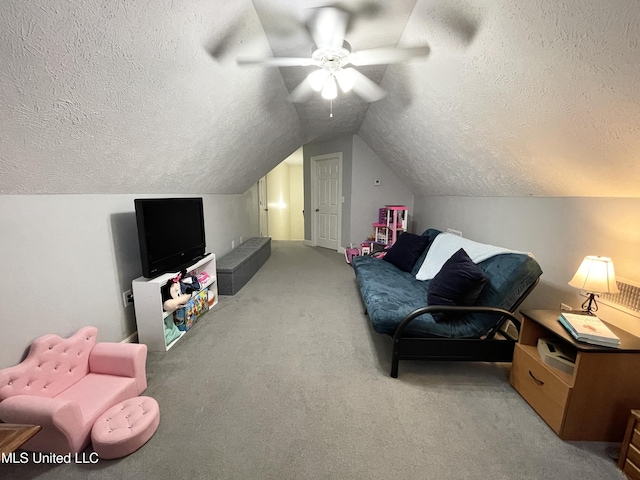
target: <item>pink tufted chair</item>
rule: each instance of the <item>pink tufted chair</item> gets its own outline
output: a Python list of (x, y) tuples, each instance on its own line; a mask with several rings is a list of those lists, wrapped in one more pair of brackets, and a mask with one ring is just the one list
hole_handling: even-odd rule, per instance
[(63, 454), (80, 452), (89, 444), (92, 427), (96, 419), (109, 408), (119, 402), (137, 396), (146, 389), (146, 345), (118, 343), (96, 343), (97, 327), (84, 327), (67, 339), (52, 334), (43, 336), (34, 341), (25, 360), (16, 366), (0, 370), (0, 420), (7, 423), (30, 424), (42, 426), (40, 432), (22, 446), (25, 450)]

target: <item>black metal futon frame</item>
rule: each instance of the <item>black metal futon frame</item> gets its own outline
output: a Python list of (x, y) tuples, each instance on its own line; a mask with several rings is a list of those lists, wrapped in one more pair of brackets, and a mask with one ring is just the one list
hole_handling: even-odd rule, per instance
[[(442, 306), (438, 305), (422, 307), (408, 314), (398, 325), (392, 337), (393, 345), (390, 376), (397, 379), (399, 360), (435, 360), (458, 361), (511, 362), (513, 358), (514, 347), (517, 339), (504, 329), (506, 322), (510, 319), (519, 333), (521, 320), (515, 316), (516, 310), (538, 283), (538, 278), (519, 298), (510, 311), (494, 307), (476, 306), (465, 307), (459, 306)], [(454, 313), (485, 313), (496, 315), (497, 320), (493, 327), (481, 338), (462, 339), (433, 337), (420, 337), (404, 335), (404, 331), (414, 319), (424, 314), (433, 312)]]

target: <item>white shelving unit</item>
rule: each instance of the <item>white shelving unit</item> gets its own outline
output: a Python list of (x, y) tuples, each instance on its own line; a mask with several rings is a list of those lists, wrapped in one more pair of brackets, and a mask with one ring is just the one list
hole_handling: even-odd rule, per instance
[[(140, 277), (132, 281), (132, 289), (139, 342), (147, 345), (150, 352), (166, 352), (182, 338), (186, 332), (182, 331), (180, 336), (169, 344), (165, 345), (164, 324), (165, 319), (173, 314), (173, 312), (164, 312), (161, 289), (170, 280), (180, 272), (170, 272), (152, 279)], [(215, 296), (214, 307), (218, 302), (218, 290), (216, 274), (216, 261), (215, 254), (210, 254), (194, 264), (186, 268), (187, 274), (196, 275), (206, 271), (210, 278), (207, 282), (201, 285), (202, 289), (208, 288)]]

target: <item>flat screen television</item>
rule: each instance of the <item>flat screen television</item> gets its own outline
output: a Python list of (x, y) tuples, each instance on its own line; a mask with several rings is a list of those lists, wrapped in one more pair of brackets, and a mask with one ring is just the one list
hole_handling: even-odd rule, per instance
[(154, 198), (152, 199), (135, 199), (134, 201), (143, 275), (147, 278), (153, 278), (167, 272), (176, 272), (194, 263), (205, 255), (205, 230), (202, 198)]

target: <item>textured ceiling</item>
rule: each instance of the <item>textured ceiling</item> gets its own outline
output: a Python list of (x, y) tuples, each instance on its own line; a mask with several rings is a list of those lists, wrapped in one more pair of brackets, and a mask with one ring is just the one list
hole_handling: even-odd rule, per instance
[(603, 2), (542, 0), (535, 2), (516, 2), (509, 0), (447, 2), (481, 20), (475, 40), (464, 50), (455, 47), (447, 31), (432, 28), (428, 19), (435, 18), (442, 7), (442, 2), (419, 0), (401, 40), (427, 39), (433, 48), (428, 63), (388, 66), (382, 85), (390, 92), (387, 98), (370, 106), (359, 134), (416, 194), (487, 196), (605, 196), (640, 197), (640, 2), (633, 0)]
[[(308, 73), (304, 68), (239, 68), (229, 59), (244, 53), (307, 56), (312, 45), (291, 19), (302, 18), (305, 8), (321, 2), (286, 0), (161, 0), (141, 6), (140, 2), (89, 0), (4, 0), (0, 20), (0, 193), (241, 193), (307, 141), (348, 133), (359, 134), (416, 194), (500, 196), (640, 196), (640, 1), (619, 0), (602, 3), (580, 0), (520, 2), (509, 0), (450, 0), (384, 1), (385, 16), (357, 22), (347, 38), (356, 50), (391, 44), (412, 45), (428, 42), (433, 52), (427, 61), (361, 70), (390, 92), (384, 100), (368, 105), (351, 94), (335, 100), (330, 120), (328, 102), (315, 98), (305, 104), (290, 104), (285, 97)], [(467, 48), (453, 33), (451, 19), (462, 15), (477, 22), (477, 33)], [(222, 45), (222, 54), (214, 59), (207, 52)]]
[[(294, 106), (286, 100), (288, 92), (278, 71), (247, 72), (212, 60), (204, 47), (210, 41), (214, 41), (226, 24), (232, 22), (240, 7), (254, 14), (244, 18), (247, 32), (262, 28), (249, 1), (216, 1), (206, 0), (141, 2), (89, 0), (4, 1), (0, 14), (0, 113), (2, 120), (0, 142), (0, 193), (242, 193), (304, 142)], [(262, 43), (269, 47), (263, 34)]]

